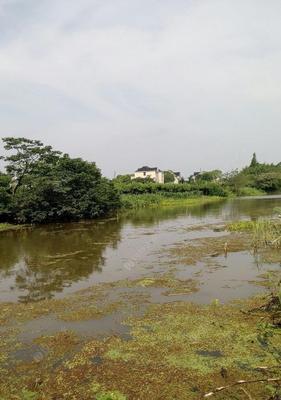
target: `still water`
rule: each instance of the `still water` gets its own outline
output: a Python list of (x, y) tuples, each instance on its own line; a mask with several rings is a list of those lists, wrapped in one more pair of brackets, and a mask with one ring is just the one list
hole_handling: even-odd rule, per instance
[(48, 298), (58, 298), (101, 282), (112, 282), (124, 279), (133, 279), (150, 276), (156, 273), (166, 273), (172, 268), (176, 268), (177, 277), (182, 279), (198, 277), (200, 290), (190, 296), (192, 301), (207, 302), (214, 298), (220, 297), (224, 301), (237, 297), (243, 297), (256, 292), (261, 289), (250, 282), (266, 270), (280, 268), (279, 264), (259, 265), (254, 256), (247, 251), (232, 253), (226, 258), (220, 255), (216, 259), (215, 265), (208, 265), (203, 261), (193, 265), (188, 265), (170, 255), (168, 250), (174, 246), (196, 239), (207, 237), (218, 237), (226, 233), (214, 232), (212, 225), (219, 225), (229, 221), (241, 219), (254, 219), (258, 217), (270, 217), (275, 207), (281, 207), (281, 195), (261, 198), (246, 198), (223, 201), (219, 203), (189, 208), (182, 207), (176, 208), (146, 209), (119, 215), (113, 218), (88, 222), (49, 225), (21, 231), (13, 231), (0, 234), (0, 301), (17, 301), (21, 302), (36, 301)]

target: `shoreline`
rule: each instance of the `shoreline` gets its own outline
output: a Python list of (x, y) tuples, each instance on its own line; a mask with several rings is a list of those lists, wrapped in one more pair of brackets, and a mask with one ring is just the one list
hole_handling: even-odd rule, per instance
[(26, 224), (22, 225), (18, 224), (2, 223), (0, 223), (0, 233), (5, 232), (20, 230), (29, 227)]
[(185, 207), (193, 206), (197, 206), (214, 203), (227, 200), (227, 197), (215, 196), (201, 196), (181, 198), (182, 197), (173, 197), (165, 196), (157, 194), (139, 194), (135, 195), (127, 194), (121, 196), (121, 211), (125, 209), (135, 209), (161, 207), (168, 207), (187, 206)]

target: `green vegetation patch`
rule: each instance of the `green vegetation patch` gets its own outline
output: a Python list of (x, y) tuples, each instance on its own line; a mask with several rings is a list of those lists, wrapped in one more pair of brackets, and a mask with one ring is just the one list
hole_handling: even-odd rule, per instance
[[(41, 399), (48, 400), (61, 398), (82, 400), (105, 399), (112, 400), (149, 399), (198, 399), (214, 388), (242, 379), (258, 379), (264, 377), (264, 373), (257, 367), (270, 366), (275, 377), (274, 368), (280, 366), (279, 351), (281, 344), (281, 331), (272, 324), (270, 315), (264, 311), (250, 313), (251, 309), (259, 309), (265, 301), (263, 297), (243, 302), (238, 302), (225, 306), (216, 304), (204, 306), (181, 302), (158, 305), (151, 305), (144, 316), (131, 318), (125, 322), (131, 326), (132, 340), (126, 341), (114, 335), (103, 340), (91, 339), (83, 342), (70, 332), (60, 332), (55, 335), (46, 336), (36, 339), (35, 343), (48, 352), (44, 359), (19, 363), (13, 366), (13, 375), (9, 374), (8, 369), (0, 376), (0, 391), (4, 400), (22, 398), (22, 391), (34, 393)], [(256, 384), (251, 390), (251, 395), (257, 400), (268, 399), (270, 391), (266, 385)], [(230, 398), (243, 399), (244, 393), (237, 391), (234, 397), (228, 396), (229, 392), (216, 396), (220, 399)], [(151, 283), (144, 279), (145, 286)]]
[(260, 219), (253, 221), (242, 221), (234, 222), (228, 225), (227, 229), (232, 232), (249, 232), (252, 234), (252, 238), (253, 246), (257, 248), (269, 246), (279, 248), (281, 247), (281, 220), (270, 220)]
[(15, 225), (7, 223), (0, 223), (0, 232), (4, 232), (13, 230), (17, 230), (22, 229), (27, 226), (21, 225)]
[(123, 194), (121, 197), (121, 204), (124, 209), (135, 209), (161, 206), (165, 207), (182, 206), (186, 206), (186, 207), (210, 204), (212, 203), (222, 201), (222, 197), (216, 196), (199, 196), (193, 197), (189, 194), (178, 192), (180, 193), (163, 193), (158, 193), (131, 194)]
[(168, 250), (169, 254), (173, 256), (175, 260), (179, 261), (187, 265), (194, 265), (198, 262), (205, 258), (211, 257), (215, 257), (229, 252), (237, 252), (247, 250), (251, 247), (251, 238), (247, 234), (233, 233), (231, 234), (225, 235), (218, 237), (209, 237), (197, 239), (193, 239), (188, 242), (184, 243), (177, 244)]
[(153, 277), (148, 277), (133, 281), (130, 285), (137, 286), (145, 287), (145, 288), (149, 287), (162, 288), (168, 289), (163, 294), (168, 296), (180, 294), (187, 294), (198, 291), (197, 281), (191, 279), (183, 280), (175, 279), (172, 274), (164, 274), (166, 275), (161, 275)]

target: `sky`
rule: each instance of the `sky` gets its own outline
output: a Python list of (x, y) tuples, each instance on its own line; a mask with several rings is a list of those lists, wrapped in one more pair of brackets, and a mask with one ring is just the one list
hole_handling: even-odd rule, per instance
[(281, 0), (34, 0), (0, 0), (0, 137), (9, 136), (35, 138), (73, 156), (96, 162), (106, 176), (129, 173), (144, 165), (179, 171), (186, 177), (194, 171), (216, 169), (228, 171), (248, 164), (254, 151), (261, 162), (281, 162)]

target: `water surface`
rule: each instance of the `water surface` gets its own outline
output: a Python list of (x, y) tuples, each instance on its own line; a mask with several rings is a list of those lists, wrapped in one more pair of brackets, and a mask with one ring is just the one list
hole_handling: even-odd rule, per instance
[(146, 209), (119, 215), (113, 218), (88, 222), (49, 225), (21, 231), (13, 231), (0, 234), (0, 301), (15, 301), (24, 302), (56, 297), (58, 298), (101, 282), (112, 282), (124, 279), (135, 279), (157, 273), (168, 273), (173, 267), (181, 279), (194, 278), (199, 279), (200, 291), (190, 296), (194, 301), (207, 302), (214, 298), (220, 298), (223, 302), (238, 297), (244, 297), (259, 291), (259, 287), (251, 282), (266, 270), (280, 268), (276, 264), (260, 265), (252, 254), (247, 251), (229, 254), (227, 258), (218, 256), (212, 267), (203, 261), (194, 265), (184, 265), (169, 256), (166, 250), (178, 243), (184, 243), (196, 238), (209, 237), (218, 237), (226, 233), (213, 231), (213, 225), (220, 225), (228, 221), (243, 219), (254, 219), (258, 217), (270, 217), (273, 213), (273, 208), (281, 206), (281, 196), (269, 196), (260, 198), (248, 198), (223, 201), (218, 203), (188, 208), (184, 207), (174, 208)]

